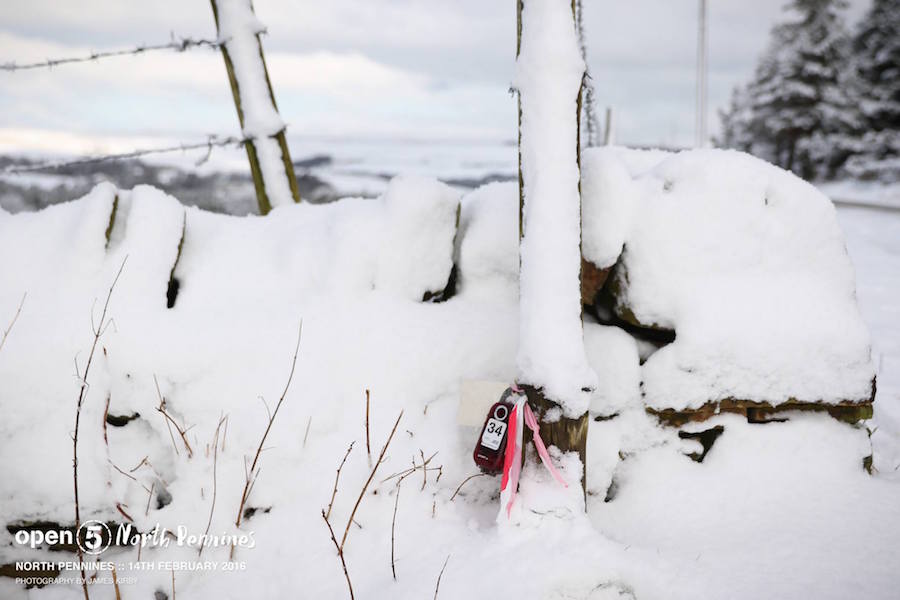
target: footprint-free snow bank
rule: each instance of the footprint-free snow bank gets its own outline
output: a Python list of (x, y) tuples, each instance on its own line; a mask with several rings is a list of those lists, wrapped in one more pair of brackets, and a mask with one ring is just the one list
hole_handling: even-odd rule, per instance
[(745, 154), (731, 151), (701, 150), (674, 154), (601, 148), (586, 150), (583, 161), (584, 257), (600, 268), (612, 267), (602, 300), (619, 321), (641, 328), (674, 332), (675, 340), (651, 355), (642, 368), (642, 395), (648, 408), (663, 415), (678, 413), (712, 414), (715, 410), (760, 410), (818, 405), (852, 411), (871, 404), (875, 390), (869, 335), (857, 307), (854, 273), (831, 201), (812, 186), (788, 172)]

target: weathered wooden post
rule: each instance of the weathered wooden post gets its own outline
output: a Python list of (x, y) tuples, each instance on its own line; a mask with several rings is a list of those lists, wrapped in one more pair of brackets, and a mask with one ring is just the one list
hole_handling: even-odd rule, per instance
[(274, 206), (300, 201), (299, 191), (285, 135), (286, 126), (279, 116), (259, 37), (265, 29), (255, 16), (251, 0), (210, 0), (232, 93), (243, 135), (246, 139), (245, 145), (258, 202), (260, 214), (266, 215)]
[(597, 378), (588, 365), (584, 350), (581, 311), (580, 111), (584, 68), (575, 33), (575, 1), (568, 12), (565, 0), (516, 0), (518, 29), (516, 87), (518, 91), (519, 132), (520, 314), (520, 344), (517, 358), (518, 380), (539, 420), (541, 435), (546, 443), (566, 452), (575, 450), (585, 465), (589, 399)]

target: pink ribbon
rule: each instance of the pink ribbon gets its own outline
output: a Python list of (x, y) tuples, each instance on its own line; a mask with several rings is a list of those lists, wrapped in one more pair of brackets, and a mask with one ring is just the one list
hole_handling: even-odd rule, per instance
[[(501, 491), (505, 491), (509, 485), (509, 499), (506, 507), (508, 518), (511, 514), (512, 507), (515, 501), (521, 468), (521, 448), (518, 444), (517, 427), (519, 405), (523, 407), (523, 415), (524, 424), (533, 431), (533, 440), (542, 463), (556, 480), (564, 487), (569, 486), (553, 465), (546, 447), (539, 433), (539, 427), (535, 416), (527, 402), (523, 400), (516, 403), (511, 411), (509, 421), (509, 426), (501, 487)], [(512, 388), (515, 393), (522, 393), (518, 387), (513, 384)]]
[(551, 474), (566, 489), (568, 485), (553, 465), (546, 447), (539, 433), (539, 427), (535, 417), (529, 405), (525, 402), (524, 409), (524, 422), (534, 432), (533, 440), (542, 462)]

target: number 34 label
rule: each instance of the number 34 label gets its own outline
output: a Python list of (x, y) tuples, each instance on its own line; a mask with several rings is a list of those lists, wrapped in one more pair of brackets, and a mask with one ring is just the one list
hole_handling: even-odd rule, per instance
[(492, 418), (488, 422), (481, 439), (481, 444), (486, 447), (492, 450), (497, 450), (501, 445), (507, 426), (505, 422)]

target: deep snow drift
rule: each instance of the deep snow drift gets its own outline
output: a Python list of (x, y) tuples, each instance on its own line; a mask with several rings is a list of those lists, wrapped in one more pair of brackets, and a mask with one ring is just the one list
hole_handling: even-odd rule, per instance
[[(893, 549), (900, 533), (900, 391), (897, 305), (900, 216), (857, 209), (838, 213), (856, 268), (862, 313), (872, 331), (880, 384), (871, 433), (818, 414), (791, 414), (788, 422), (753, 426), (731, 415), (714, 418), (726, 429), (701, 464), (685, 456), (700, 445), (658, 425), (643, 409), (641, 390), (657, 352), (642, 367), (636, 342), (619, 328), (585, 323), (585, 352), (599, 379), (591, 407), (618, 410), (617, 418), (591, 422), (588, 446), (588, 516), (533, 513), (527, 527), (496, 528), (498, 479), (480, 476), (457, 488), (475, 470), (470, 457), (477, 431), (455, 423), (461, 379), (514, 380), (518, 321), (517, 190), (515, 184), (491, 184), (461, 198), (457, 230), (456, 195), (432, 181), (399, 180), (378, 200), (348, 199), (326, 206), (281, 206), (266, 217), (225, 217), (187, 208), (150, 187), (124, 192), (101, 186), (85, 199), (33, 213), (0, 216), (0, 323), (4, 327), (27, 291), (23, 309), (0, 353), (0, 515), (4, 523), (38, 519), (73, 522), (71, 442), (78, 386), (73, 358), (83, 370), (94, 318), (125, 255), (129, 256), (110, 305), (111, 322), (90, 375), (79, 440), (82, 517), (124, 521), (117, 502), (141, 530), (185, 527), (193, 534), (209, 533), (234, 533), (247, 456), (253, 453), (287, 378), (300, 318), (304, 324), (296, 377), (270, 434), (248, 506), (258, 509), (240, 525), (256, 544), (234, 552), (240, 572), (175, 572), (178, 597), (347, 597), (346, 582), (320, 511), (330, 503), (337, 468), (350, 442), (356, 442), (342, 471), (331, 519), (340, 534), (371, 468), (366, 450), (365, 389), (370, 389), (372, 461), (402, 409), (399, 428), (349, 531), (345, 555), (357, 598), (432, 598), (438, 573), (449, 555), (440, 585), (441, 598), (696, 598), (893, 597), (900, 582), (900, 567)], [(172, 591), (169, 569), (135, 573), (121, 570), (123, 598), (146, 598)], [(0, 597), (80, 598), (74, 584), (27, 591), (0, 577)], [(15, 547), (7, 529), (0, 530), (0, 565), (25, 558), (60, 560), (61, 554)], [(143, 560), (196, 561), (198, 548), (143, 548)], [(854, 284), (848, 263), (838, 261), (822, 293), (832, 294)], [(155, 376), (171, 416), (185, 428), (192, 456), (159, 412)], [(843, 245), (830, 207), (815, 202), (808, 211)], [(428, 467), (403, 481), (392, 529), (398, 479), (383, 480), (436, 453)], [(444, 303), (422, 303), (422, 297), (445, 286), (456, 263), (456, 294)], [(134, 561), (137, 549), (108, 549), (104, 560)], [(112, 416), (141, 415), (121, 426), (103, 425), (107, 399)], [(206, 548), (200, 559), (225, 563), (228, 548)], [(174, 308), (165, 308), (170, 277), (180, 283)], [(212, 450), (217, 423), (228, 416), (227, 431)], [(105, 237), (116, 194), (119, 199), (108, 243)], [(539, 468), (525, 482), (537, 486), (546, 475)], [(800, 201), (790, 193), (780, 197), (787, 210)], [(868, 476), (861, 463), (871, 453), (875, 472)], [(390, 573), (393, 528), (397, 581)], [(114, 594), (97, 583), (94, 596)]]

